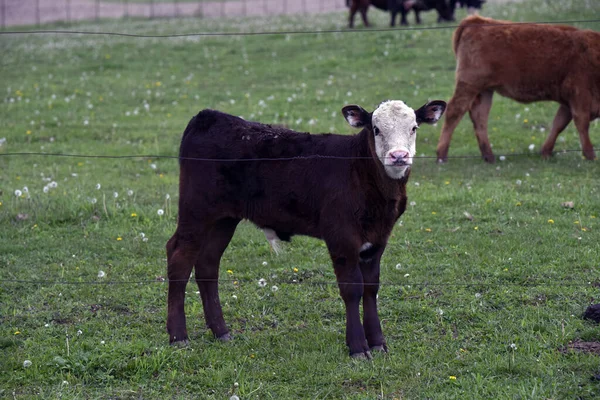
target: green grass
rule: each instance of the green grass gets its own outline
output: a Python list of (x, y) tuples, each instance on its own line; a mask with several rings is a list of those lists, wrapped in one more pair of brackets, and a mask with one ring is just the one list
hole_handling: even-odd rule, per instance
[[(0, 155), (0, 396), (22, 398), (188, 398), (227, 399), (234, 393), (242, 398), (414, 399), (595, 398), (600, 389), (590, 377), (599, 371), (596, 355), (559, 352), (573, 340), (600, 341), (598, 326), (580, 319), (585, 307), (598, 300), (600, 276), (600, 163), (583, 161), (578, 151), (560, 154), (545, 162), (527, 147), (541, 147), (557, 106), (550, 103), (523, 105), (496, 96), (490, 120), (490, 136), (497, 156), (507, 155), (507, 160), (488, 166), (477, 158), (457, 158), (442, 166), (427, 158), (416, 160), (408, 189), (410, 206), (395, 229), (383, 259), (380, 314), (391, 353), (367, 362), (350, 360), (344, 345), (344, 311), (325, 246), (317, 240), (299, 237), (278, 257), (271, 253), (262, 233), (248, 223), (241, 224), (222, 261), (221, 297), (226, 319), (236, 339), (230, 343), (217, 343), (205, 327), (196, 286), (189, 284), (186, 307), (191, 343), (187, 348), (170, 347), (165, 329), (167, 283), (164, 246), (176, 225), (178, 172), (176, 159), (151, 158), (115, 159)], [(454, 61), (450, 47), (451, 29), (230, 37), (139, 38), (66, 35), (14, 35), (1, 37), (0, 120), (0, 138), (6, 138), (0, 152), (37, 152), (112, 155), (175, 155), (188, 119), (206, 106), (267, 123), (282, 123), (300, 131), (352, 133), (338, 110), (349, 102), (371, 109), (384, 99), (402, 99), (415, 108), (431, 98), (449, 99), (453, 90)], [(217, 31), (336, 29), (346, 26), (345, 13), (320, 16), (204, 21), (200, 28), (195, 19), (110, 22), (77, 25), (73, 29), (153, 34)], [(517, 20), (598, 19), (600, 6), (582, 2), (551, 3), (534, 1), (517, 5), (485, 6), (486, 15)], [(449, 156), (479, 155), (470, 122), (464, 119), (454, 136)], [(418, 154), (434, 158), (440, 125), (419, 129)], [(577, 131), (570, 125), (557, 144), (557, 151), (579, 149)], [(378, 27), (386, 27), (387, 15), (374, 10), (369, 14)], [(592, 142), (600, 143), (598, 122), (591, 127)], [(564, 201), (574, 201), (573, 210), (560, 205)], [(425, 22), (432, 25), (436, 15), (428, 13)], [(260, 277), (269, 281), (266, 288), (258, 287)]]

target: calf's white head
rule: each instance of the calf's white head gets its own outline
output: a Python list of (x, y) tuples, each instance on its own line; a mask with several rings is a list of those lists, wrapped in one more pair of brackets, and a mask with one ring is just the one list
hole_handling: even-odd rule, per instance
[(342, 112), (348, 123), (354, 127), (367, 129), (368, 133), (373, 135), (375, 152), (377, 157), (384, 167), (388, 176), (393, 179), (401, 179), (409, 169), (416, 154), (416, 132), (421, 123), (433, 124), (439, 120), (446, 108), (446, 102), (438, 100), (432, 101), (427, 103), (415, 111), (401, 101), (392, 100), (381, 103), (371, 114), (358, 105), (348, 105), (343, 108)]

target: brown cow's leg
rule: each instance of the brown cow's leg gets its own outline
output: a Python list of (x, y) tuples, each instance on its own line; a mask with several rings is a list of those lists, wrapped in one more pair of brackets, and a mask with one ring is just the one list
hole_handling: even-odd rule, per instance
[(369, 27), (368, 19), (367, 18), (368, 4), (366, 5), (361, 7), (360, 10), (361, 16), (365, 27)]
[(377, 253), (372, 260), (360, 263), (360, 267), (364, 283), (363, 306), (363, 322), (364, 330), (367, 342), (371, 350), (377, 350), (387, 352), (387, 348), (382, 331), (377, 308), (377, 295), (379, 288), (380, 266), (380, 259), (382, 251)]
[(454, 94), (448, 104), (445, 115), (445, 118), (437, 148), (437, 154), (438, 162), (443, 162), (447, 161), (448, 151), (452, 135), (456, 127), (464, 115), (469, 109), (474, 99), (480, 91), (463, 82), (458, 82), (455, 89)]
[(357, 0), (353, 0), (351, 4), (349, 18), (349, 28), (353, 28), (354, 26), (354, 21), (355, 15), (358, 9), (358, 2)]
[(478, 141), (481, 154), (486, 162), (493, 163), (496, 161), (490, 145), (488, 136), (487, 127), (490, 109), (492, 105), (493, 91), (488, 89), (480, 93), (475, 99), (469, 112), (475, 132), (476, 137)]
[(170, 338), (170, 343), (181, 342), (186, 343), (188, 339), (184, 309), (185, 288), (188, 280), (195, 260), (199, 251), (198, 247), (195, 242), (182, 240), (178, 230), (167, 243), (168, 279), (168, 305), (167, 328)]
[(551, 156), (558, 136), (566, 127), (572, 119), (571, 111), (567, 105), (561, 104), (554, 118), (550, 132), (542, 147), (541, 154), (543, 158), (547, 158)]
[(218, 287), (218, 276), (220, 261), (222, 255), (229, 243), (239, 222), (237, 219), (225, 219), (216, 223), (209, 233), (203, 240), (201, 244), (203, 248), (196, 260), (195, 265), (195, 278), (198, 285), (203, 305), (205, 320), (207, 325), (218, 339), (225, 341), (230, 339), (229, 331), (224, 320), (219, 298)]
[(588, 110), (579, 111), (572, 107), (573, 120), (578, 131), (582, 150), (584, 157), (589, 160), (593, 160), (596, 158), (593, 146), (590, 140), (589, 135), (590, 116)]

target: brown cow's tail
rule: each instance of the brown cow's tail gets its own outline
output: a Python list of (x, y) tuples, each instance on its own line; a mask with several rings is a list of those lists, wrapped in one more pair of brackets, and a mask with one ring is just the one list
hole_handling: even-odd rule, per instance
[(459, 42), (463, 32), (465, 28), (461, 23), (458, 28), (455, 31), (452, 38), (453, 44), (453, 50), (455, 55), (457, 54)]
[(474, 16), (469, 16), (462, 20), (458, 27), (455, 31), (453, 35), (453, 50), (456, 56), (458, 50), (458, 46), (466, 28), (477, 29), (483, 29), (479, 25), (490, 24), (493, 20), (476, 15), (472, 15)]

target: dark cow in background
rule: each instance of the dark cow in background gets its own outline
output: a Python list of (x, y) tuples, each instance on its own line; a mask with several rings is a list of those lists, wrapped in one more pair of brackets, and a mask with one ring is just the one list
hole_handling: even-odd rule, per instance
[[(404, 211), (407, 203), (406, 185), (416, 151), (416, 131), (421, 123), (435, 123), (444, 112), (446, 104), (442, 101), (431, 101), (415, 111), (400, 101), (385, 101), (372, 114), (355, 105), (343, 107), (342, 112), (350, 126), (363, 129), (357, 135), (309, 134), (253, 122), (212, 110), (203, 110), (190, 121), (183, 135), (180, 150), (180, 192), (177, 230), (167, 244), (168, 272), (169, 283), (167, 328), (171, 343), (188, 340), (184, 307), (185, 288), (193, 267), (203, 305), (206, 323), (218, 340), (230, 340), (230, 334), (224, 320), (218, 294), (218, 284), (220, 259), (241, 219), (250, 220), (265, 231), (267, 236), (287, 240), (293, 235), (307, 235), (324, 240), (328, 248), (346, 310), (346, 340), (351, 356), (370, 358), (370, 350), (387, 351), (377, 311), (377, 294), (379, 286), (380, 260), (395, 222)], [(361, 298), (363, 302), (363, 326), (359, 309)]]
[(414, 10), (416, 23), (421, 24), (420, 12), (435, 9), (438, 13), (438, 22), (445, 21), (454, 21), (453, 10), (450, 6), (449, 0), (347, 0), (347, 5), (350, 9), (349, 22), (349, 27), (353, 29), (355, 14), (360, 12), (364, 25), (369, 26), (367, 15), (369, 4), (383, 11), (389, 11), (391, 16), (390, 26), (395, 26), (396, 17), (399, 12), (401, 15), (401, 25), (408, 25), (407, 16), (411, 9)]
[(600, 117), (600, 32), (561, 25), (552, 25), (501, 21), (471, 15), (462, 21), (453, 36), (453, 46), (457, 61), (455, 91), (449, 104), (437, 149), (438, 161), (446, 161), (452, 134), (464, 114), (468, 111), (474, 127), (481, 153), (485, 161), (494, 163), (495, 159), (488, 138), (487, 123), (494, 92), (522, 103), (541, 101), (554, 101), (560, 104), (548, 136), (541, 149), (542, 157), (551, 156), (557, 137), (566, 127), (572, 119), (578, 131), (583, 154), (589, 161), (596, 157), (589, 135), (590, 121)]

